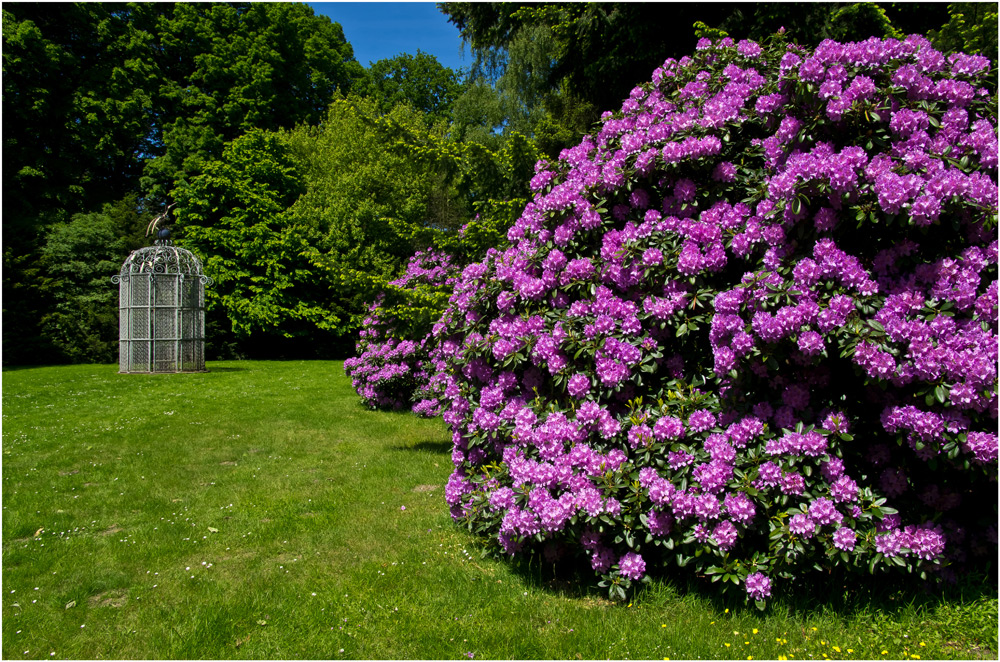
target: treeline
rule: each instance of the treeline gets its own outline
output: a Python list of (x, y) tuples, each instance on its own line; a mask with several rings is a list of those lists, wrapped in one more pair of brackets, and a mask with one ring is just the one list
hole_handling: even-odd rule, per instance
[(821, 40), (929, 34), (941, 50), (986, 54), (996, 62), (996, 6), (991, 4), (825, 3), (758, 4), (590, 3), (442, 3), (438, 7), (461, 31), (475, 58), (469, 71), (453, 72), (427, 53), (403, 54), (363, 67), (338, 25), (301, 3), (4, 3), (3, 13), (3, 363), (113, 362), (117, 348), (117, 294), (109, 280), (130, 250), (149, 242), (144, 236), (149, 220), (167, 210), (175, 241), (199, 253), (215, 283), (209, 290), (209, 357), (342, 356), (349, 354), (367, 302), (400, 272), (413, 251), (435, 245), (462, 260), (474, 259), (500, 240), (525, 203), (535, 163), (579, 142), (597, 119), (666, 58), (689, 53), (700, 35), (761, 39), (782, 28), (790, 39), (813, 45)]

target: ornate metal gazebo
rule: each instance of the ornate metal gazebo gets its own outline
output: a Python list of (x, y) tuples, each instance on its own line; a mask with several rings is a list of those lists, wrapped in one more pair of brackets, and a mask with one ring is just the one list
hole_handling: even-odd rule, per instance
[(119, 285), (120, 307), (120, 373), (168, 373), (205, 371), (204, 332), (205, 285), (212, 283), (211, 279), (203, 274), (201, 261), (190, 251), (174, 246), (168, 239), (160, 239), (152, 246), (139, 249), (130, 254), (112, 281)]

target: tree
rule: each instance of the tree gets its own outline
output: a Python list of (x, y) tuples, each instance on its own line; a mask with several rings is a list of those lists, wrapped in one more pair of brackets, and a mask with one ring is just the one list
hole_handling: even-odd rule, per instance
[(559, 49), (550, 26), (540, 23), (525, 25), (514, 32), (503, 45), (487, 45), (477, 50), (470, 81), (465, 94), (456, 101), (453, 130), (456, 136), (495, 148), (499, 147), (503, 136), (519, 133), (534, 139), (545, 154), (553, 158), (564, 148), (576, 143), (597, 118), (598, 114), (592, 105), (572, 95), (568, 88), (554, 80), (553, 69)]
[(273, 132), (255, 129), (226, 145), (220, 159), (208, 162), (201, 173), (179, 187), (177, 201), (179, 242), (203, 258), (205, 273), (215, 281), (205, 294), (209, 310), (224, 313), (237, 337), (247, 337), (254, 333), (298, 338), (317, 328), (326, 330), (338, 322), (322, 303), (324, 287), (302, 254), (315, 239), (314, 229), (296, 223), (288, 211), (305, 187), (287, 148)]
[[(152, 109), (158, 74), (158, 62), (149, 56), (153, 36), (146, 30), (157, 10), (149, 5), (6, 3), (3, 8), (3, 121), (4, 259), (3, 282), (5, 361), (58, 359), (66, 356), (47, 354), (49, 332), (38, 327), (42, 318), (55, 312), (48, 307), (56, 302), (50, 287), (54, 281), (40, 262), (48, 228), (69, 223), (76, 213), (99, 212), (104, 204), (123, 198), (128, 191), (136, 189), (142, 166), (141, 155), (151, 152)], [(38, 296), (42, 287), (49, 287), (48, 296)]]
[(336, 92), (346, 93), (364, 77), (364, 70), (354, 58), (352, 46), (345, 40), (341, 26), (325, 17), (315, 16), (311, 8), (301, 3), (179, 3), (161, 15), (156, 26), (157, 50), (161, 55), (164, 80), (158, 92), (157, 107), (160, 113), (157, 131), (160, 155), (147, 165), (143, 182), (147, 195), (165, 200), (176, 183), (198, 173), (204, 163), (220, 155), (223, 144), (254, 128), (273, 130), (319, 121)]
[(462, 92), (463, 87), (460, 75), (451, 69), (441, 65), (435, 56), (419, 51), (414, 55), (404, 53), (374, 62), (367, 71), (368, 76), (367, 87), (358, 86), (358, 94), (375, 98), (379, 112), (388, 113), (397, 105), (406, 104), (423, 113), (430, 122), (451, 120), (452, 105)]
[(207, 296), (210, 316), (216, 320), (226, 319), (239, 345), (260, 348), (262, 342), (310, 339), (314, 345), (332, 342), (357, 328), (375, 284), (392, 280), (420, 241), (428, 242), (426, 229), (434, 223), (428, 216), (429, 200), (439, 177), (431, 166), (422, 164), (395, 145), (405, 131), (424, 132), (425, 120), (419, 112), (401, 105), (383, 117), (372, 100), (353, 98), (334, 101), (319, 126), (302, 125), (282, 132), (254, 130), (225, 145), (221, 158), (205, 163), (202, 173), (179, 185), (177, 192), (178, 241), (204, 258), (206, 274), (216, 281)]
[(63, 5), (6, 3), (3, 12), (3, 89), (5, 228), (26, 229), (54, 213), (68, 215), (115, 200), (137, 183), (142, 166), (141, 156), (152, 152), (153, 100), (159, 76), (159, 62), (149, 57), (153, 36), (143, 28), (149, 24), (152, 10), (146, 5), (127, 6), (93, 3)]
[(75, 214), (69, 222), (56, 223), (48, 229), (40, 252), (38, 293), (50, 300), (50, 306), (39, 322), (39, 337), (55, 359), (72, 363), (108, 363), (116, 361), (118, 346), (118, 292), (109, 279), (117, 273), (128, 254), (145, 243), (142, 236), (146, 225), (145, 216), (136, 197), (132, 195), (117, 203), (105, 205), (101, 213)]
[[(397, 106), (383, 116), (375, 100), (352, 97), (335, 101), (319, 127), (302, 126), (282, 134), (303, 175), (307, 189), (289, 212), (301, 223), (315, 229), (322, 239), (309, 250), (309, 260), (326, 275), (335, 291), (328, 304), (338, 320), (337, 333), (347, 333), (356, 329), (377, 285), (396, 277), (403, 264), (415, 249), (428, 246), (434, 231), (454, 226), (466, 213), (456, 203), (443, 180), (444, 176), (433, 162), (416, 159), (405, 147), (407, 141), (428, 131), (422, 114), (407, 106)], [(432, 208), (436, 190), (437, 206)]]

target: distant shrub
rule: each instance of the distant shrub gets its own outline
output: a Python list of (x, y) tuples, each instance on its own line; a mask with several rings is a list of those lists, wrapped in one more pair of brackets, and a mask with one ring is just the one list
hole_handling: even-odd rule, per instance
[(346, 360), (344, 368), (365, 405), (377, 409), (404, 409), (418, 405), (414, 411), (423, 415), (434, 416), (439, 414), (437, 400), (424, 402), (433, 391), (431, 383), (435, 366), (429, 362), (433, 340), (429, 335), (432, 323), (439, 317), (453, 285), (457, 273), (448, 254), (432, 249), (416, 252), (409, 260), (404, 275), (392, 282), (370, 307), (368, 316), (363, 322), (356, 348), (357, 356)]
[(780, 584), (811, 568), (936, 570), (946, 563), (995, 559), (997, 448), (997, 108), (982, 85), (991, 74), (987, 58), (936, 52), (925, 38), (913, 37), (843, 44), (825, 40), (813, 52), (794, 45), (702, 40), (694, 56), (668, 61), (589, 137), (554, 163), (540, 162), (531, 184), (536, 196), (508, 233), (509, 245), (466, 267), (435, 334), (447, 365), (444, 418), (453, 431), (455, 470), (445, 491), (454, 519), (493, 539), (506, 554), (583, 555), (614, 596), (669, 562), (741, 589), (760, 606)]

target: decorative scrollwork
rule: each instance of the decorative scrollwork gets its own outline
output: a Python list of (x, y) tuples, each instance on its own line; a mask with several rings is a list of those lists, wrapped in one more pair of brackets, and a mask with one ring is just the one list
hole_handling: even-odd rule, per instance
[(120, 273), (121, 277), (141, 273), (202, 275), (202, 263), (195, 255), (186, 249), (174, 246), (165, 241), (153, 246), (139, 249), (133, 252), (126, 260), (122, 266)]

